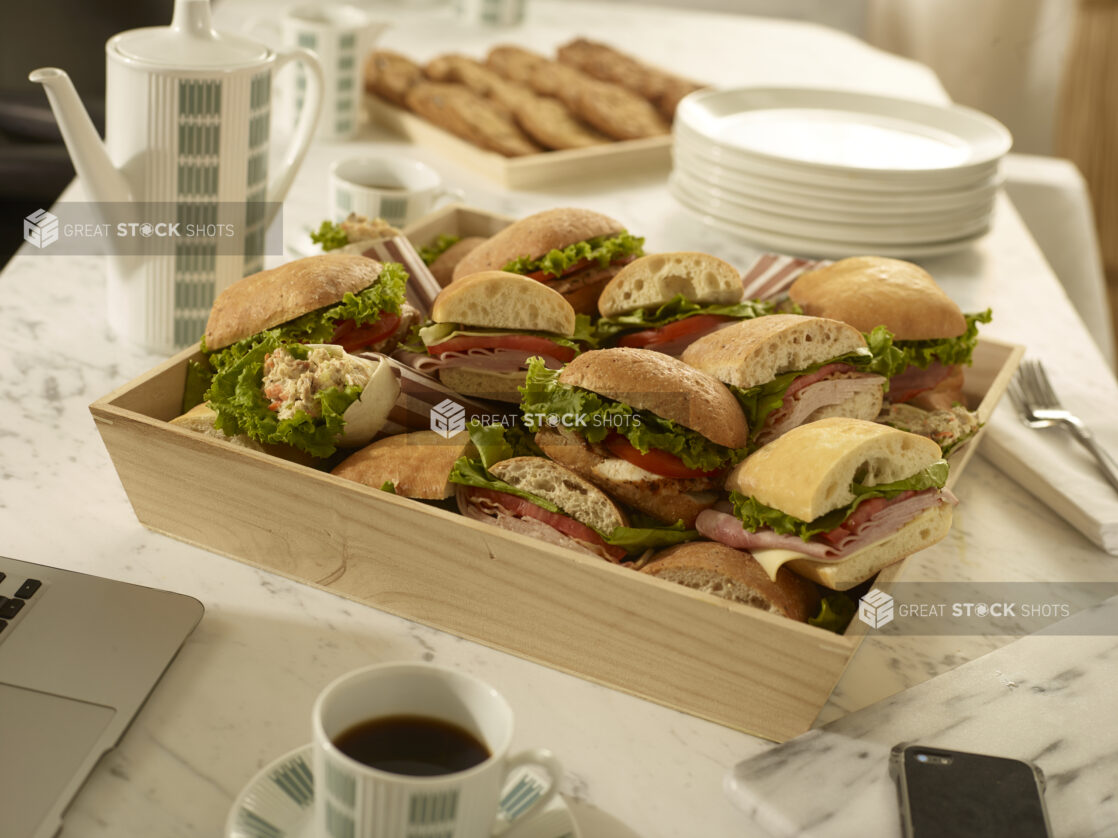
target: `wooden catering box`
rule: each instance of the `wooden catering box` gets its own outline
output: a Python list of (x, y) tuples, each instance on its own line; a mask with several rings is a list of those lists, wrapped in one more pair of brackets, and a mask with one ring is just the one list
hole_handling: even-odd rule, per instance
[[(328, 473), (232, 445), (167, 424), (180, 411), (187, 361), (199, 355), (197, 347), (183, 352), (90, 405), (92, 415), (139, 521), (150, 529), (365, 604), (733, 728), (780, 742), (808, 730), (864, 635), (857, 619), (843, 636), (763, 612), (465, 518), (439, 508), (343, 480)], [(971, 398), (985, 420), (1003, 391), (1023, 349), (983, 339), (967, 378)], [(460, 208), (444, 213), (443, 220), (464, 225), (439, 232), (469, 234), (469, 212)], [(904, 570), (902, 562), (882, 572), (877, 584), (886, 583)], [(951, 471), (956, 480), (973, 443), (960, 451)]]
[(435, 151), (509, 189), (529, 189), (566, 182), (575, 179), (590, 179), (622, 173), (662, 172), (666, 175), (671, 165), (672, 137), (668, 135), (612, 142), (585, 148), (549, 151), (517, 157), (509, 157), (478, 147), (438, 127), (408, 110), (393, 105), (373, 95), (365, 95), (365, 103), (370, 121)]

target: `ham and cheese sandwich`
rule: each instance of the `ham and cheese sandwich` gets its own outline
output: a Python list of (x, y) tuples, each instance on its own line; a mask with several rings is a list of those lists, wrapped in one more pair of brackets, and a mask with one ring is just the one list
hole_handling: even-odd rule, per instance
[(678, 357), (695, 340), (730, 323), (771, 313), (775, 307), (773, 303), (743, 300), (744, 290), (740, 273), (728, 263), (712, 255), (695, 252), (672, 252), (641, 256), (622, 268), (604, 287), (598, 300), (598, 310), (601, 316), (596, 325), (596, 334), (601, 344), (651, 349)]
[(789, 296), (807, 314), (841, 320), (866, 333), (881, 325), (894, 335), (894, 347), (904, 353), (897, 373), (891, 377), (888, 398), (891, 403), (910, 403), (928, 410), (949, 408), (962, 402), (963, 367), (970, 364), (977, 337), (977, 323), (990, 321), (990, 311), (966, 315), (923, 268), (902, 260), (868, 256), (848, 258), (800, 275), (789, 288)]
[(536, 432), (535, 441), (546, 454), (623, 502), (665, 523), (691, 526), (700, 511), (716, 503), (723, 474), (744, 456), (749, 429), (736, 399), (721, 382), (673, 357), (649, 350), (619, 347), (582, 353), (560, 371), (548, 370), (539, 358), (531, 361), (520, 407), (526, 425)]
[(846, 590), (874, 576), (879, 570), (944, 538), (950, 527), (956, 498), (944, 487), (949, 469), (936, 444), (929, 439), (869, 421), (835, 417), (799, 426), (750, 455), (729, 474), (724, 485), (730, 492), (730, 502), (700, 514), (695, 526), (705, 537), (751, 553), (773, 578), (783, 564), (796, 573), (835, 590)]
[(873, 420), (881, 409), (886, 378), (869, 371), (876, 360), (861, 332), (849, 325), (832, 319), (790, 314), (775, 314), (751, 320), (742, 320), (718, 330), (692, 343), (683, 353), (682, 360), (724, 382), (737, 397), (749, 423), (751, 444), (759, 447), (804, 423), (833, 416)]
[(438, 375), (442, 383), (463, 394), (516, 403), (520, 400), (519, 386), (524, 385), (528, 358), (539, 357), (548, 368), (557, 369), (577, 355), (581, 346), (573, 339), (578, 323), (574, 309), (558, 292), (544, 284), (520, 275), (499, 271), (485, 271), (456, 280), (440, 292), (433, 303), (431, 315), (434, 322), (418, 332), (428, 354), (412, 360), (418, 370)]
[(598, 297), (603, 287), (624, 265), (643, 254), (643, 239), (629, 234), (621, 223), (607, 216), (586, 209), (558, 208), (537, 213), (513, 223), (470, 251), (454, 266), (454, 281), (477, 272), (499, 270), (527, 276), (557, 291), (572, 305), (576, 312), (589, 315), (595, 314)]

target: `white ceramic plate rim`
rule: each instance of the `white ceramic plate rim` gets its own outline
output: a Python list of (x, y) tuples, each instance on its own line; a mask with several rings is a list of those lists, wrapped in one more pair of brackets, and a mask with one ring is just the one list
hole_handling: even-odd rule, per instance
[(863, 171), (832, 172), (791, 165), (784, 161), (755, 158), (740, 155), (725, 147), (716, 145), (692, 133), (684, 126), (678, 125), (673, 131), (675, 145), (680, 146), (710, 162), (741, 173), (763, 176), (782, 181), (817, 185), (838, 189), (854, 189), (877, 193), (941, 192), (947, 190), (964, 190), (980, 186), (998, 174), (1000, 160), (961, 172), (937, 170), (917, 178), (891, 177), (886, 179), (874, 177)]
[(751, 111), (794, 108), (818, 111), (837, 116), (847, 112), (854, 119), (867, 116), (883, 117), (952, 136), (970, 148), (966, 162), (957, 165), (910, 169), (884, 169), (796, 159), (758, 150), (732, 146), (735, 151), (761, 159), (794, 164), (802, 168), (844, 173), (857, 172), (870, 176), (911, 178), (921, 172), (959, 172), (986, 165), (1001, 158), (1012, 147), (1012, 138), (1008, 130), (998, 121), (979, 111), (954, 104), (938, 105), (851, 91), (788, 87), (741, 87), (700, 91), (683, 98), (676, 113), (677, 121), (717, 145), (726, 146), (717, 131), (719, 120)]
[(918, 245), (964, 238), (989, 227), (990, 219), (989, 215), (963, 223), (887, 225), (879, 223), (844, 223), (833, 218), (821, 221), (746, 208), (720, 198), (708, 191), (698, 190), (677, 172), (669, 178), (669, 186), (696, 205), (704, 207), (705, 211), (730, 223), (769, 230), (775, 233), (837, 241), (857, 241), (874, 242), (880, 245)]
[(842, 258), (850, 256), (872, 255), (897, 258), (917, 258), (943, 255), (957, 252), (982, 238), (986, 231), (966, 238), (953, 241), (900, 247), (861, 242), (835, 242), (778, 233), (729, 222), (713, 216), (699, 208), (692, 206), (671, 188), (671, 193), (683, 209), (701, 222), (712, 228), (749, 242), (757, 246), (795, 255), (828, 258)]

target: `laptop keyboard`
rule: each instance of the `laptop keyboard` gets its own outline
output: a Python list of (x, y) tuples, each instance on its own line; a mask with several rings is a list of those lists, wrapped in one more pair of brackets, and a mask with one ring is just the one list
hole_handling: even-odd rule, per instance
[(0, 571), (0, 643), (9, 634), (20, 618), (41, 593), (44, 583), (39, 579), (17, 576)]

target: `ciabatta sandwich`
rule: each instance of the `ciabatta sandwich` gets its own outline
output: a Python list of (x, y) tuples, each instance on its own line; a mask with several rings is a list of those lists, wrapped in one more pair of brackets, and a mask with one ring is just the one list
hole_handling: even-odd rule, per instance
[(406, 271), (397, 263), (383, 263), (355, 254), (330, 253), (300, 259), (245, 277), (222, 291), (215, 300), (208, 319), (202, 346), (216, 371), (248, 352), (269, 334), (282, 342), (336, 344), (350, 352), (365, 350), (390, 353), (418, 319), (420, 314), (405, 302)]
[(516, 403), (520, 398), (518, 387), (524, 384), (528, 359), (539, 356), (548, 367), (557, 369), (577, 355), (581, 348), (574, 338), (578, 321), (572, 307), (559, 293), (544, 284), (520, 275), (497, 271), (485, 271), (453, 282), (439, 293), (430, 312), (434, 323), (418, 331), (429, 358), (416, 360), (415, 364), (421, 371), (437, 373), (442, 383), (463, 394)]
[(821, 596), (815, 584), (781, 567), (773, 579), (748, 552), (738, 550), (717, 542), (700, 540), (667, 548), (655, 554), (648, 563), (641, 567), (641, 572), (729, 600), (803, 622), (818, 614)]
[(881, 325), (893, 334), (895, 348), (903, 352), (903, 362), (890, 380), (888, 399), (891, 403), (912, 403), (926, 409), (948, 408), (962, 401), (963, 367), (969, 365), (977, 340), (977, 323), (990, 321), (990, 311), (966, 315), (923, 268), (906, 261), (876, 257), (852, 257), (800, 275), (789, 288), (789, 296), (807, 314), (841, 320), (866, 333)]
[(524, 275), (546, 284), (564, 296), (578, 313), (594, 314), (601, 289), (624, 265), (643, 254), (643, 239), (629, 234), (621, 223), (605, 215), (584, 209), (560, 208), (534, 214), (511, 224), (472, 250), (456, 264), (453, 275), (455, 281), (476, 272), (499, 270)]
[(532, 359), (520, 407), (527, 427), (536, 431), (536, 442), (545, 453), (625, 503), (670, 525), (681, 519), (687, 527), (715, 501), (723, 473), (743, 456), (749, 430), (738, 402), (721, 382), (673, 357), (645, 349), (613, 348), (582, 353), (560, 371), (550, 370), (538, 359)]
[(844, 416), (872, 421), (881, 409), (886, 378), (868, 371), (875, 359), (861, 331), (838, 320), (791, 314), (776, 314), (755, 319), (742, 320), (720, 329), (692, 343), (682, 354), (682, 360), (725, 383), (738, 399), (749, 422), (751, 445), (760, 446), (804, 423), (831, 416)]
[(678, 357), (693, 341), (730, 323), (773, 312), (774, 304), (757, 301), (744, 301), (741, 275), (732, 265), (711, 255), (697, 252), (673, 252), (645, 255), (624, 266), (604, 287), (598, 300), (598, 310), (601, 316), (595, 327), (599, 344), (651, 349)]
[(449, 480), (449, 475), (458, 459), (471, 453), (472, 447), (468, 433), (463, 430), (448, 439), (432, 431), (417, 431), (384, 437), (355, 452), (333, 468), (331, 473), (339, 477), (402, 496), (424, 500), (439, 500), (449, 498), (454, 494), (455, 486)]
[(800, 426), (753, 453), (728, 475), (724, 487), (731, 492), (729, 505), (700, 513), (695, 526), (705, 537), (751, 553), (772, 576), (785, 564), (794, 572), (835, 590), (845, 590), (875, 575), (879, 570), (942, 539), (949, 532), (955, 498), (945, 487), (948, 469), (937, 445), (929, 439), (880, 424), (847, 418), (828, 418)]

